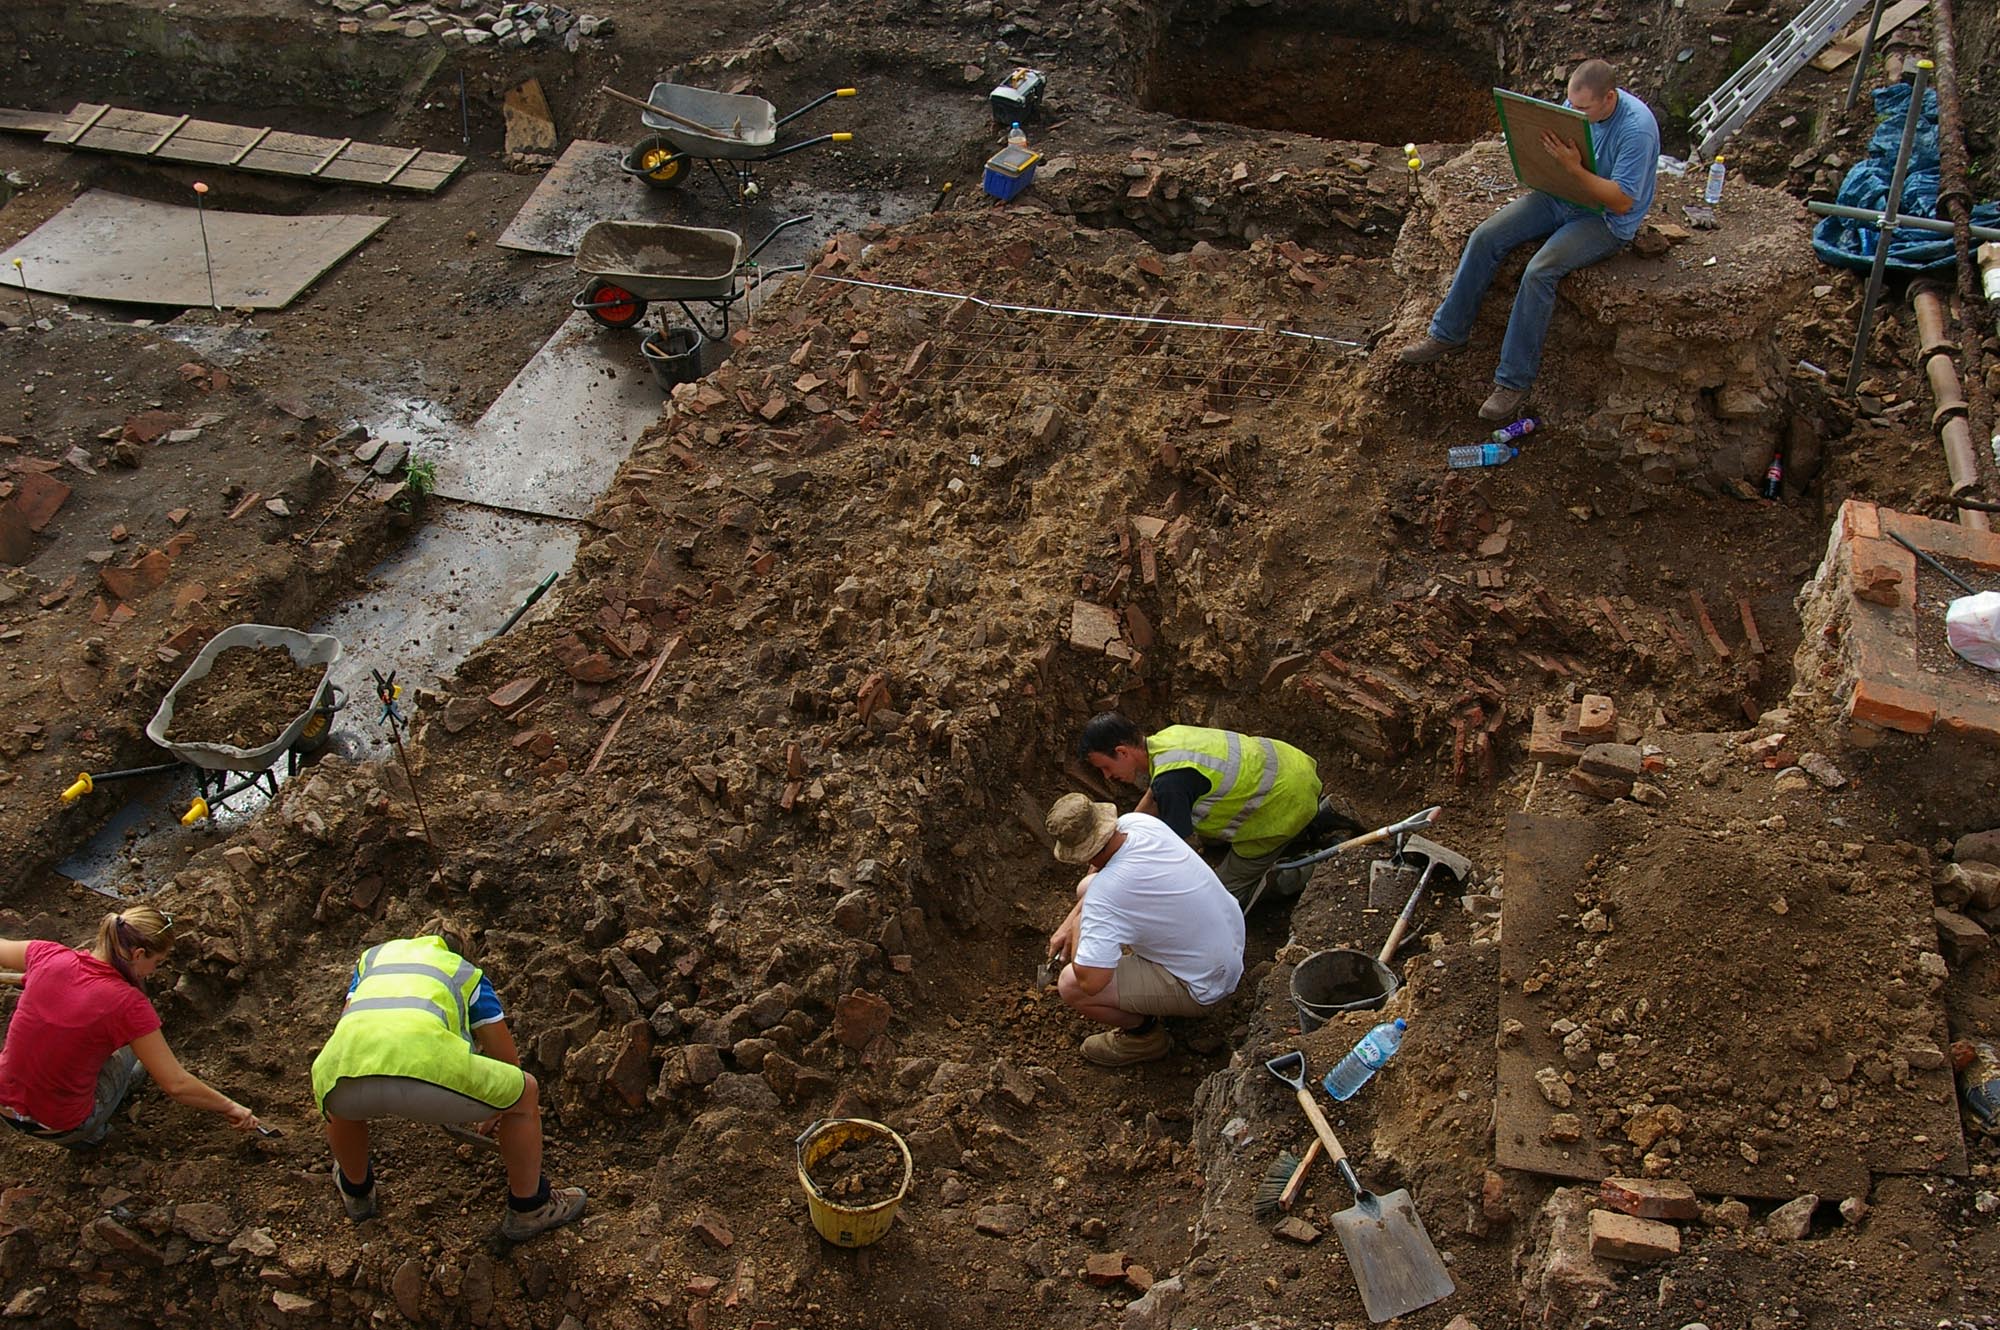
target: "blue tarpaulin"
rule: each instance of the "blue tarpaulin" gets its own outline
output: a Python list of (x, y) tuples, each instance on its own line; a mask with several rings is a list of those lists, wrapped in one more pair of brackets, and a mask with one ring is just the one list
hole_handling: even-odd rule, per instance
[[(1910, 101), (1911, 86), (1901, 83), (1872, 92), (1879, 120), (1866, 157), (1849, 171), (1835, 199), (1841, 205), (1872, 210), (1884, 209)], [(1898, 214), (1939, 219), (1938, 109), (1935, 90), (1927, 89), (1904, 180)], [(1812, 236), (1815, 251), (1824, 262), (1865, 270), (1872, 266), (1879, 228), (1850, 218), (1828, 216), (1819, 221)], [(1949, 235), (1900, 226), (1890, 237), (1886, 270), (1907, 275), (1947, 269), (1954, 263), (1954, 243)], [(2000, 203), (1983, 203), (1972, 209), (1972, 223), (1983, 226), (2000, 226)]]

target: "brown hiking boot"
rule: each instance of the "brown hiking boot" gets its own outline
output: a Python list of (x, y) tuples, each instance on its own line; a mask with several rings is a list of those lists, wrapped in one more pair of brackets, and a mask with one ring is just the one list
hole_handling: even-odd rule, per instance
[(1478, 414), (1482, 420), (1496, 423), (1509, 421), (1515, 418), (1527, 396), (1527, 390), (1512, 388), (1496, 384), (1494, 390), (1479, 409)]
[(574, 1187), (551, 1188), (545, 1201), (537, 1210), (522, 1212), (509, 1207), (500, 1227), (502, 1237), (512, 1242), (522, 1242), (569, 1223), (582, 1215), (586, 1205), (586, 1194), (583, 1189)]
[(1431, 363), (1464, 349), (1464, 343), (1450, 343), (1428, 335), (1401, 349), (1398, 355), (1401, 362), (1408, 365), (1418, 365)]
[(1082, 1042), (1081, 1051), (1086, 1060), (1101, 1066), (1120, 1067), (1152, 1061), (1166, 1056), (1171, 1050), (1171, 1040), (1164, 1026), (1156, 1024), (1150, 1033), (1139, 1036), (1124, 1030), (1113, 1030), (1091, 1036)]

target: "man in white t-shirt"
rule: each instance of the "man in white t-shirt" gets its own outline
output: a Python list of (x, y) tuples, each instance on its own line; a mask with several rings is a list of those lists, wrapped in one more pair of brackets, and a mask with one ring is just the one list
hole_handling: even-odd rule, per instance
[(1077, 904), (1050, 938), (1050, 955), (1068, 958), (1057, 983), (1060, 996), (1077, 1013), (1113, 1028), (1082, 1041), (1083, 1057), (1099, 1065), (1117, 1067), (1159, 1059), (1172, 1048), (1160, 1016), (1200, 1016), (1227, 999), (1241, 980), (1245, 934), (1242, 912), (1211, 868), (1161, 820), (1142, 812), (1119, 816), (1115, 805), (1071, 792), (1053, 804), (1046, 821), (1058, 862), (1090, 866), (1077, 888)]

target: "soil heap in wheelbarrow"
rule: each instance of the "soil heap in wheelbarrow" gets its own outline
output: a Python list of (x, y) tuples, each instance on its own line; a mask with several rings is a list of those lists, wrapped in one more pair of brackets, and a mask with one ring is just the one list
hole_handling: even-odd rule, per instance
[(216, 657), (208, 673), (178, 690), (168, 735), (176, 743), (220, 744), (251, 750), (273, 741), (314, 702), (326, 667), (298, 665), (284, 647), (237, 647), (227, 648)]
[(904, 1167), (902, 1154), (890, 1140), (878, 1136), (844, 1143), (810, 1166), (808, 1174), (822, 1198), (845, 1207), (862, 1209), (895, 1198), (903, 1182)]

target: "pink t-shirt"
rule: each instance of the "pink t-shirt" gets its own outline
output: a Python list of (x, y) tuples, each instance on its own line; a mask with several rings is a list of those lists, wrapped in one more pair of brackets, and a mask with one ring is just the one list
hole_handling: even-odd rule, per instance
[(93, 1113), (97, 1078), (104, 1063), (114, 1051), (161, 1027), (160, 1019), (146, 996), (112, 966), (87, 951), (48, 941), (33, 941), (27, 948), (24, 985), (0, 1051), (0, 1104), (60, 1132), (82, 1125)]

